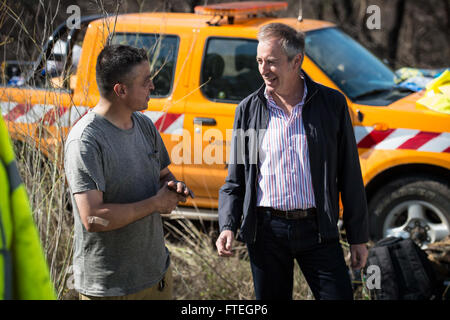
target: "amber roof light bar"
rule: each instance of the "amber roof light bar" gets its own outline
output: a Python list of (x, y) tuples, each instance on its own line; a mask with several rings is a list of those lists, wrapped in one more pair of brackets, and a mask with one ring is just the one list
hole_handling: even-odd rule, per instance
[(278, 11), (285, 10), (288, 6), (287, 2), (276, 2), (272, 1), (268, 2), (264, 1), (244, 1), (242, 2), (237, 2), (221, 3), (203, 6), (196, 6), (194, 10), (196, 14), (207, 15), (212, 15), (213, 17), (220, 16), (220, 19), (214, 23), (211, 22), (214, 18), (207, 24), (214, 25), (218, 25), (219, 21), (225, 16), (228, 17), (228, 23), (233, 25), (234, 18), (238, 16), (242, 16), (253, 17), (263, 13), (268, 14)]

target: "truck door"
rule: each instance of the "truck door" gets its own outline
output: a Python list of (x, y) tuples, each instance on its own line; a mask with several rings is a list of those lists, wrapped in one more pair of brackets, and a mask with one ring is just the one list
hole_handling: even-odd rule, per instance
[(241, 100), (261, 86), (262, 80), (259, 74), (256, 61), (257, 40), (253, 39), (226, 37), (213, 37), (202, 36), (196, 51), (196, 59), (193, 63), (191, 71), (192, 87), (197, 88), (189, 97), (186, 107), (185, 128), (191, 135), (191, 139), (189, 163), (184, 163), (185, 181), (191, 187), (197, 196), (196, 205), (206, 207), (215, 207), (218, 199), (218, 191), (225, 181), (231, 136), (236, 106)]

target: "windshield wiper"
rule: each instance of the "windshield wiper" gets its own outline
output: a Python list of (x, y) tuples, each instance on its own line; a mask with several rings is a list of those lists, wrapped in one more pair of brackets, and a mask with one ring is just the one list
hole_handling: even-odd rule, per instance
[(381, 88), (373, 89), (358, 95), (352, 97), (352, 100), (356, 100), (370, 96), (378, 94), (387, 92), (391, 92), (394, 88), (390, 87), (391, 88)]
[(351, 98), (352, 100), (356, 100), (368, 97), (369, 96), (375, 95), (383, 93), (390, 93), (395, 90), (397, 91), (404, 92), (414, 92), (414, 91), (408, 88), (399, 86), (392, 86), (394, 87), (384, 88), (379, 88), (371, 90), (368, 91), (358, 95)]

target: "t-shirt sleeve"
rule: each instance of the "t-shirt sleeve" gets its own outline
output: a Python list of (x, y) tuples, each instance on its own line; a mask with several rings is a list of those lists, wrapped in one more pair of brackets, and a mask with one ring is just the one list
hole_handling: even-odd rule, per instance
[(65, 172), (70, 189), (73, 194), (91, 190), (97, 190), (105, 192), (105, 182), (102, 162), (100, 150), (96, 144), (82, 139), (71, 140), (66, 147), (64, 165), (65, 163)]

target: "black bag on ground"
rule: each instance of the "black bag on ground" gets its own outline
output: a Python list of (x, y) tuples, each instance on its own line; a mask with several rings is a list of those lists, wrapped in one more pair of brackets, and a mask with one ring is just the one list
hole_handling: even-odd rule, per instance
[(369, 250), (369, 254), (366, 266), (374, 265), (379, 267), (381, 279), (379, 289), (375, 288), (370, 291), (372, 297), (376, 300), (426, 300), (435, 298), (437, 286), (436, 276), (430, 262), (427, 257), (426, 253), (410, 239), (405, 239), (392, 237), (388, 237), (377, 242), (375, 246)]

